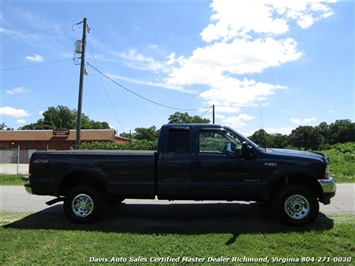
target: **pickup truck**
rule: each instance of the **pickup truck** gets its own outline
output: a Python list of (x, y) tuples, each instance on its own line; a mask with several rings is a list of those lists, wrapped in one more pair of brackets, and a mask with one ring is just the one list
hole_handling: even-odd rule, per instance
[(64, 211), (69, 220), (78, 223), (92, 222), (99, 217), (107, 203), (121, 203), (125, 198), (179, 200), (202, 200), (251, 201), (270, 202), (277, 216), (286, 223), (292, 225), (304, 225), (312, 223), (318, 217), (319, 203), (329, 204), (336, 191), (336, 182), (330, 174), (329, 157), (319, 153), (294, 150), (263, 148), (228, 127), (209, 124), (168, 124), (161, 127), (157, 151), (74, 150), (58, 151), (37, 151), (31, 156), (29, 168), (29, 182), (24, 186), (30, 194), (56, 196), (54, 200), (47, 202), (48, 206), (63, 200)]

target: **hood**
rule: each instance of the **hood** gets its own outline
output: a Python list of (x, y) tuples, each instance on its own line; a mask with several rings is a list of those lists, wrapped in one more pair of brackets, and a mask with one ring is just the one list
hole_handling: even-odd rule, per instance
[(324, 156), (322, 153), (313, 152), (296, 150), (286, 149), (273, 148), (272, 150), (271, 148), (271, 154), (284, 156), (297, 157), (301, 157), (307, 159), (313, 159), (318, 160), (324, 162), (325, 157)]

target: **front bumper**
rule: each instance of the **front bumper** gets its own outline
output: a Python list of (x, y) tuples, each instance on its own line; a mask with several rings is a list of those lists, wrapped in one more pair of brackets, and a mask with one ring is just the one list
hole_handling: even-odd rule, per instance
[(334, 197), (336, 192), (336, 182), (333, 177), (331, 177), (327, 179), (319, 179), (318, 181), (320, 184), (322, 188), (323, 193), (323, 197), (321, 202), (323, 202), (323, 204), (330, 204), (330, 198)]

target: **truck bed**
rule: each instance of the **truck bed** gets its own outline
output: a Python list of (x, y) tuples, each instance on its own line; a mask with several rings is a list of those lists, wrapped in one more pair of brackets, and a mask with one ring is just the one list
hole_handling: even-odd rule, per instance
[(50, 154), (63, 155), (79, 154), (86, 155), (139, 155), (152, 156), (157, 151), (147, 150), (56, 150), (52, 151), (51, 150), (47, 151), (38, 151), (35, 153), (39, 155), (41, 154), (52, 155)]
[(31, 182), (34, 186), (33, 193), (39, 195), (61, 195), (61, 190), (59, 186), (64, 178), (68, 179), (68, 175), (74, 178), (78, 177), (77, 173), (80, 168), (80, 178), (87, 178), (90, 176), (85, 176), (85, 172), (99, 176), (104, 183), (108, 194), (119, 194), (123, 197), (154, 198), (155, 194), (155, 163), (156, 165), (155, 151), (101, 150), (67, 150), (65, 151), (40, 151), (33, 154), (31, 161), (31, 167), (32, 177)]

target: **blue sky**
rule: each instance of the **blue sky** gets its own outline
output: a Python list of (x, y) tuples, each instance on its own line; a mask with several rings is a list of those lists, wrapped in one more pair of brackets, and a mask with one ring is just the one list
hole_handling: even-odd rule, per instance
[[(324, 121), (330, 124), (338, 119), (354, 119), (354, 79), (353, 75), (354, 5), (353, 1), (200, 1), (114, 1), (104, 2), (2, 1), (0, 30), (1, 36), (1, 123), (16, 129), (26, 124), (36, 122), (49, 107), (63, 105), (77, 110), (80, 67), (74, 63), (74, 42), (82, 38), (82, 24), (76, 25), (86, 16), (90, 31), (87, 35), (86, 59), (88, 75), (84, 78), (83, 112), (94, 120), (107, 122), (120, 133), (140, 127), (160, 126), (168, 121), (169, 116), (177, 111), (205, 117), (212, 121), (211, 105), (215, 105), (217, 124), (228, 125), (246, 135), (250, 135), (263, 126), (268, 133), (282, 133), (287, 134), (300, 125), (317, 125)], [(152, 101), (144, 100), (122, 88), (117, 83), (139, 95)], [(106, 75), (101, 75), (97, 69)]]

